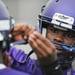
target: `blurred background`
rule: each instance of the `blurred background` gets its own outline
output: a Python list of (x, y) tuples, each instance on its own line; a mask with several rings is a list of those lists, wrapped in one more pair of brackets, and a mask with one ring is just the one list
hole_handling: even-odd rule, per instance
[(38, 24), (37, 23), (37, 17), (41, 10), (41, 7), (46, 4), (48, 0), (2, 0), (6, 5), (9, 11), (11, 16), (13, 16), (15, 18), (16, 22), (23, 22), (28, 23), (34, 25)]

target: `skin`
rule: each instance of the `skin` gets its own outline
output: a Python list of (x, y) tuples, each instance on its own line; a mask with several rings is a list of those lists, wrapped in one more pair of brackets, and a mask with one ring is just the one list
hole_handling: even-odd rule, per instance
[(24, 32), (24, 36), (23, 37), (25, 40), (28, 39), (28, 43), (30, 44), (33, 49), (35, 49), (35, 52), (39, 58), (46, 57), (49, 55), (53, 54), (56, 50), (55, 46), (50, 42), (49, 41), (47, 38), (43, 37), (40, 33), (35, 30), (36, 29), (30, 26), (31, 25), (17, 24), (14, 29), (14, 31), (20, 32), (18, 31), (20, 31)]
[(55, 33), (50, 30), (51, 28), (52, 27), (48, 27), (48, 32), (47, 37), (51, 42), (53, 40), (60, 43), (63, 42), (66, 44), (70, 45), (74, 45), (75, 43), (75, 37), (68, 37), (67, 34), (66, 32), (66, 34), (62, 32), (64, 31), (55, 32)]
[[(57, 49), (58, 49), (56, 45), (51, 42), (51, 41), (55, 41), (60, 43), (60, 42), (64, 41), (65, 44), (75, 44), (75, 38), (70, 38), (66, 36), (65, 37), (61, 31), (56, 33), (52, 32), (50, 27), (48, 27), (48, 31), (47, 38), (46, 38), (41, 35), (42, 34), (37, 31), (36, 30), (36, 29), (32, 27), (33, 26), (26, 24), (21, 24), (23, 23), (19, 24), (16, 24), (16, 26), (14, 28), (12, 33), (11, 33), (14, 37), (15, 41), (18, 40), (23, 40), (21, 39), (28, 40), (28, 42), (30, 45), (34, 50), (34, 51), (39, 59), (45, 58), (49, 56), (52, 58), (50, 61), (52, 62), (53, 59), (55, 60), (57, 53)], [(16, 33), (19, 32), (21, 33)], [(10, 63), (10, 60), (9, 61)]]

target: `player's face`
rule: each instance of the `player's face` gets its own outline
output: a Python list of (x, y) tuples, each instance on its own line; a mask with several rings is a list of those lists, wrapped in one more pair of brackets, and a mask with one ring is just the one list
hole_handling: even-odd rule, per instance
[(54, 28), (50, 26), (49, 28), (48, 26), (47, 38), (51, 41), (57, 42), (58, 43), (62, 43), (62, 42), (69, 45), (75, 45), (75, 34), (74, 36), (75, 32), (67, 32), (69, 31), (66, 32), (62, 30), (60, 30), (56, 28)]

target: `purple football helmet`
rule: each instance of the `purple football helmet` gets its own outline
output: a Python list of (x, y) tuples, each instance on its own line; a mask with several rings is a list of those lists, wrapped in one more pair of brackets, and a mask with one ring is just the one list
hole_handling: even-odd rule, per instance
[(63, 28), (63, 30), (67, 30), (65, 31), (70, 30), (71, 30), (75, 31), (75, 7), (74, 9), (75, 5), (75, 0), (50, 0), (44, 8), (44, 9), (41, 13), (41, 15), (39, 15), (39, 23), (40, 23), (39, 27), (42, 29), (44, 26), (45, 28), (47, 24), (46, 23), (50, 24), (48, 25), (53, 25), (55, 27), (59, 28)]

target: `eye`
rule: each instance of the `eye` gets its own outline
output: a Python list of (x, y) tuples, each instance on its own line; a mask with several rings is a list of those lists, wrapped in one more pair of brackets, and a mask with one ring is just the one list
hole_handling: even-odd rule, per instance
[(58, 33), (58, 30), (56, 29), (54, 29), (54, 33)]
[(54, 41), (57, 42), (63, 42), (63, 40), (59, 38), (55, 38)]
[(53, 33), (57, 32), (55, 28), (51, 27), (49, 28), (51, 32), (52, 30)]

